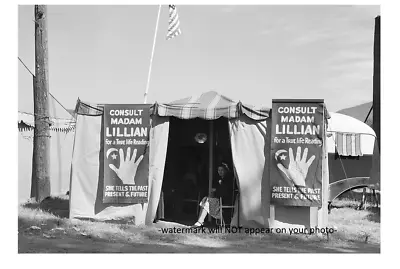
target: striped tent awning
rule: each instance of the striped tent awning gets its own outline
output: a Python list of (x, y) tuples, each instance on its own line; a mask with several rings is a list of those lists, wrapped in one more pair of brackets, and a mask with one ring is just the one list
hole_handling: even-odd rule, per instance
[(361, 151), (361, 134), (353, 133), (345, 133), (337, 132), (336, 135), (336, 148), (338, 155), (345, 156), (363, 156), (362, 152)]
[(230, 119), (239, 117), (241, 114), (245, 114), (249, 117), (255, 120), (264, 120), (269, 117), (269, 108), (262, 107), (258, 108), (257, 107), (244, 105), (240, 102), (236, 102), (227, 97), (220, 94), (214, 91), (210, 91), (197, 96), (193, 96), (182, 99), (166, 104), (158, 104), (156, 108), (158, 116), (171, 116), (183, 119), (188, 119), (199, 118), (209, 120), (214, 120), (223, 117)]
[[(199, 118), (209, 120), (214, 120), (223, 117), (230, 119), (232, 118), (236, 118), (243, 114), (254, 120), (266, 120), (269, 116), (270, 108), (266, 107), (258, 107), (250, 105), (246, 105), (235, 101), (214, 91), (209, 91), (196, 96), (193, 96), (181, 99), (165, 104), (156, 103), (150, 106), (150, 112), (153, 116), (155, 114), (159, 116), (170, 116), (182, 119), (190, 119)], [(104, 104), (96, 104), (84, 103), (78, 99), (76, 110), (77, 114), (86, 115), (102, 115), (103, 113)]]
[[(51, 131), (67, 133), (75, 130), (75, 119), (69, 119), (50, 117), (50, 123), (51, 121), (50, 129)], [(18, 128), (19, 132), (24, 132), (33, 131), (35, 127), (35, 120), (34, 115), (29, 113), (23, 112), (18, 112)]]

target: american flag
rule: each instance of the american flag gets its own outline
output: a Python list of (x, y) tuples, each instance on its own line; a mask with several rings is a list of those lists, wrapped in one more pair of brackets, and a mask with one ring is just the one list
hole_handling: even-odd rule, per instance
[(338, 155), (347, 156), (361, 156), (363, 155), (361, 151), (361, 136), (360, 134), (350, 133), (338, 133), (340, 132), (336, 133), (336, 147)]
[(169, 5), (169, 22), (168, 31), (166, 39), (168, 40), (173, 38), (181, 34), (179, 17), (178, 16), (177, 10), (175, 5)]

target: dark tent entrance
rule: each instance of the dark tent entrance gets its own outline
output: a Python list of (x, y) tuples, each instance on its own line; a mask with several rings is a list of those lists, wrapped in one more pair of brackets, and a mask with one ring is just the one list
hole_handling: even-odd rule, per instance
[[(171, 117), (170, 122), (168, 142), (162, 189), (157, 216), (157, 219), (162, 219), (177, 222), (188, 225), (193, 224), (197, 219), (199, 211), (199, 203), (203, 197), (208, 196), (215, 187), (216, 180), (212, 180), (218, 177), (217, 167), (222, 162), (227, 163), (233, 175), (233, 168), (228, 119), (222, 117), (216, 120), (204, 120), (199, 118), (187, 120)], [(223, 211), (225, 222), (228, 224), (233, 213), (231, 209)], [(224, 202), (224, 204), (232, 205), (234, 197), (233, 192), (230, 201)], [(231, 175), (229, 184), (235, 185)]]

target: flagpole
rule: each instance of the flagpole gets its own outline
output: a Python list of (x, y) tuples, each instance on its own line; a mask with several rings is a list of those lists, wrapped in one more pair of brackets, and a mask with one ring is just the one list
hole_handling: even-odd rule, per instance
[(159, 21), (161, 10), (161, 5), (159, 5), (157, 20), (156, 25), (154, 37), (152, 51), (150, 60), (150, 64), (149, 68), (148, 77), (145, 94), (144, 95), (144, 104), (148, 103), (147, 102), (147, 98), (149, 86), (151, 73), (153, 59), (155, 47), (157, 34), (158, 29)]

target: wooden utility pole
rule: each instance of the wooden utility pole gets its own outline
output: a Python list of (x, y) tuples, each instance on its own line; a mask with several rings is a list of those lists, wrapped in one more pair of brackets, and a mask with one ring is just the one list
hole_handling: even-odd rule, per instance
[(374, 46), (374, 60), (373, 83), (373, 128), (376, 134), (379, 150), (380, 146), (381, 139), (380, 132), (381, 128), (380, 123), (381, 113), (380, 102), (381, 104), (380, 97), (380, 16), (376, 16), (375, 21)]
[(33, 91), (34, 89), (34, 114), (35, 122), (33, 148), (32, 175), (31, 197), (34, 197), (39, 202), (50, 195), (50, 130), (49, 128), (51, 124), (49, 116), (48, 65), (47, 23), (47, 7), (44, 5), (35, 5), (34, 9), (35, 21), (35, 74)]

